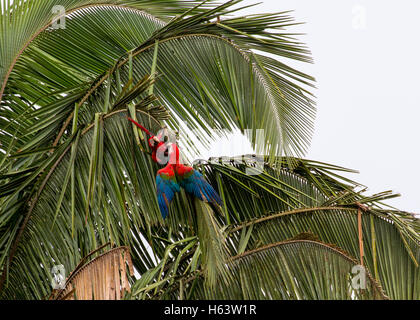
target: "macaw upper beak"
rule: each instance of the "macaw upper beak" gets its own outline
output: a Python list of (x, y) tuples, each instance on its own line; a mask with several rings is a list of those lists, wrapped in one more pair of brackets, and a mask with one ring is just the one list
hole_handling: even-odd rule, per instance
[(149, 146), (153, 149), (157, 149), (159, 145), (161, 142), (158, 137), (154, 136), (153, 135), (150, 139), (149, 137)]

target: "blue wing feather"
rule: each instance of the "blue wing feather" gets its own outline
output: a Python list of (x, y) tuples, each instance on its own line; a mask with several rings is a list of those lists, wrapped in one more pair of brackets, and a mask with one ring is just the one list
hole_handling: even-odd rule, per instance
[(174, 197), (175, 193), (179, 191), (180, 188), (174, 176), (172, 177), (169, 176), (161, 170), (159, 170), (156, 177), (157, 195), (158, 202), (160, 211), (164, 219), (166, 218), (169, 212), (169, 205)]
[(187, 178), (183, 178), (180, 182), (180, 184), (187, 192), (204, 201), (218, 203), (216, 204), (222, 205), (222, 201), (217, 193), (214, 189), (204, 178), (201, 173), (193, 169), (192, 175)]

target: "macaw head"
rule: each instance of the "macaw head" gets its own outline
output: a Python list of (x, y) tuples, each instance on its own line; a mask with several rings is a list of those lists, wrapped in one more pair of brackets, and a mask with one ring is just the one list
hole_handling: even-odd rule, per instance
[(167, 147), (165, 144), (165, 142), (161, 141), (160, 140), (157, 136), (153, 136), (148, 140), (149, 146), (152, 151), (151, 155), (153, 160), (154, 161), (163, 165), (167, 162), (166, 159), (168, 155)]
[(158, 135), (155, 135), (149, 131), (141, 125), (134, 120), (128, 117), (129, 122), (130, 121), (138, 127), (148, 135), (151, 137), (148, 140), (148, 144), (151, 149), (152, 153), (152, 157), (155, 162), (162, 161), (161, 159), (157, 159), (157, 152), (160, 147), (165, 144), (165, 141), (162, 141), (162, 131), (161, 133), (160, 131)]
[(164, 131), (160, 130), (157, 135), (151, 135), (151, 136), (148, 140), (149, 147), (151, 148), (152, 152), (152, 154), (155, 154), (157, 151), (158, 150), (162, 151), (164, 147), (161, 147), (167, 142), (166, 135), (163, 139)]
[(171, 141), (175, 139), (175, 135), (166, 129), (166, 128), (159, 131), (157, 135), (152, 134), (152, 133), (132, 119), (130, 118), (127, 119), (133, 123), (148, 135), (151, 137), (148, 140), (148, 144), (152, 151), (151, 155), (153, 160), (159, 164), (164, 165), (171, 161), (171, 163), (179, 163), (179, 152), (178, 148), (176, 144)]
[(149, 147), (153, 150), (155, 150), (161, 146), (165, 142), (160, 141), (158, 137), (156, 136), (151, 136), (148, 140)]

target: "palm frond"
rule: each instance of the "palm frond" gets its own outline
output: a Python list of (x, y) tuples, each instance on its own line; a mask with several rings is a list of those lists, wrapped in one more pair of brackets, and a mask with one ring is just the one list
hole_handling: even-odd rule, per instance
[(203, 268), (206, 274), (206, 280), (208, 283), (209, 287), (214, 288), (216, 285), (216, 279), (219, 277), (226, 282), (228, 282), (232, 272), (226, 267), (226, 262), (230, 256), (228, 248), (225, 242), (225, 236), (222, 232), (221, 226), (215, 218), (215, 212), (207, 205), (197, 199), (194, 199), (194, 204), (198, 215), (197, 220), (198, 226), (197, 230), (200, 243), (200, 247), (202, 263)]
[[(0, 56), (2, 63), (0, 66), (0, 77), (2, 84), (1, 97), (11, 71), (22, 53), (28, 46), (38, 35), (49, 27), (58, 18), (59, 9), (63, 8), (66, 14), (70, 14), (77, 11), (100, 7), (113, 8), (117, 7), (126, 11), (130, 11), (129, 8), (147, 11), (154, 15), (160, 16), (166, 20), (189, 9), (192, 9), (191, 13), (203, 11), (212, 6), (208, 4), (197, 6), (201, 1), (174, 1), (121, 0), (38, 0), (18, 2), (10, 0), (2, 0), (1, 4), (2, 12), (0, 17), (1, 21), (2, 31)], [(104, 24), (113, 23), (109, 20), (103, 20)], [(126, 23), (123, 18), (120, 23)]]
[(161, 288), (159, 299), (177, 299), (181, 296), (185, 296), (191, 299), (222, 299), (258, 300), (265, 299), (286, 300), (317, 299), (340, 300), (388, 299), (380, 287), (365, 269), (364, 288), (356, 287), (359, 283), (354, 280), (356, 276), (354, 267), (359, 265), (353, 259), (335, 248), (323, 243), (306, 240), (290, 240), (261, 247), (255, 250), (245, 252), (240, 255), (233, 257), (230, 267), (232, 271), (232, 280), (228, 283), (220, 281), (214, 290), (209, 290), (205, 284), (202, 272), (188, 277), (182, 277), (174, 284), (166, 288)]

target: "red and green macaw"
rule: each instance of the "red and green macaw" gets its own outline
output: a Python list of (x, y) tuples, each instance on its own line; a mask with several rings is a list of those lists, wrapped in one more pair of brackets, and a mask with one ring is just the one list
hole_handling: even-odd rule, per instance
[(186, 192), (191, 194), (203, 201), (215, 203), (221, 206), (222, 202), (219, 196), (212, 186), (206, 181), (200, 172), (189, 166), (184, 165), (180, 162), (178, 146), (174, 143), (162, 141), (162, 136), (153, 134), (134, 120), (130, 118), (127, 119), (132, 122), (149, 136), (148, 143), (152, 151), (152, 159), (157, 163), (167, 165), (162, 169), (158, 170), (156, 178), (158, 204), (163, 218), (167, 217), (169, 210), (169, 205), (177, 192), (183, 187)]

